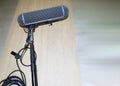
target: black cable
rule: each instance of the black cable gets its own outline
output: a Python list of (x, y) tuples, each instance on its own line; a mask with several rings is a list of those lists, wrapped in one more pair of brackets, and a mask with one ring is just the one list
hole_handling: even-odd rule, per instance
[[(18, 70), (15, 70), (10, 73), (7, 77), (7, 78), (1, 81), (0, 84), (2, 86), (10, 86), (14, 85), (21, 86), (27, 86), (25, 73), (22, 71), (19, 65), (19, 62), (17, 61), (21, 61), (20, 62), (23, 66), (28, 67), (32, 65), (30, 64), (28, 65), (23, 63), (23, 58), (27, 50), (30, 49), (29, 46), (29, 44), (27, 43), (25, 43), (24, 48), (20, 49), (18, 53), (17, 53), (13, 51), (10, 53), (15, 56), (16, 62), (16, 64), (18, 68)], [(19, 76), (12, 75), (15, 73), (19, 73), (21, 75)], [(34, 50), (35, 60), (37, 57), (37, 55), (35, 51)]]
[(30, 63), (29, 65), (24, 63), (23, 62), (23, 58), (27, 50), (28, 49), (30, 48), (25, 48), (21, 49), (18, 53), (21, 57), (20, 56), (20, 61), (22, 65), (28, 67), (32, 65)]
[[(3, 84), (0, 86), (9, 86), (13, 85), (22, 86), (26, 86), (26, 78), (24, 72), (22, 72), (20, 68), (18, 63), (18, 59), (16, 59), (16, 63), (18, 68), (18, 70), (15, 70), (10, 73), (7, 78), (1, 81), (0, 84)], [(21, 76), (22, 77), (20, 77), (13, 75), (12, 74), (16, 73), (19, 72)]]
[(28, 33), (28, 29), (24, 28), (23, 29), (25, 33)]
[[(23, 58), (27, 50), (31, 48), (28, 47), (29, 45), (27, 42), (24, 47), (24, 48), (21, 49), (18, 53), (21, 57), (20, 56), (20, 61), (23, 66), (27, 67), (31, 66), (31, 64), (27, 64), (23, 63)], [(34, 50), (35, 59), (37, 59), (37, 55), (35, 51)]]
[[(10, 86), (14, 85), (21, 86), (26, 86), (26, 77), (24, 73), (21, 69), (19, 65), (18, 60), (22, 57), (23, 59), (23, 57), (26, 52), (28, 48), (28, 45), (25, 44), (24, 48), (21, 49), (21, 51), (20, 49), (18, 53), (16, 53), (12, 51), (11, 54), (15, 56), (16, 62), (16, 64), (18, 68), (18, 70), (15, 70), (10, 73), (7, 77), (7, 78), (1, 81), (0, 84), (2, 86)], [(15, 73), (20, 73), (20, 75), (21, 77), (13, 75)], [(27, 65), (23, 64), (22, 59), (20, 61), (22, 65), (26, 66), (30, 66), (31, 65)], [(20, 55), (20, 53), (21, 53), (21, 54)]]

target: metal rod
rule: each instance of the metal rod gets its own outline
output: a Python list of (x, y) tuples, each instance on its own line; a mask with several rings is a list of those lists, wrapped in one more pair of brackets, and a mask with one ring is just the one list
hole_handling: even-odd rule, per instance
[(32, 82), (32, 86), (38, 86), (37, 78), (37, 74), (36, 61), (35, 53), (34, 48), (34, 44), (32, 43), (30, 43), (30, 51), (31, 65), (31, 70)]
[(31, 74), (32, 82), (32, 86), (38, 86), (37, 73), (36, 59), (36, 55), (34, 54), (36, 54), (34, 48), (34, 39), (33, 35), (34, 29), (33, 27), (29, 27), (28, 30), (28, 36), (26, 42), (27, 40), (27, 44), (28, 42), (30, 46), (30, 54), (31, 68)]

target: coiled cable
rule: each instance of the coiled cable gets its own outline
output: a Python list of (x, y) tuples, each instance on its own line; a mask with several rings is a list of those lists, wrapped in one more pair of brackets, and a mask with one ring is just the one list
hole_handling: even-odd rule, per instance
[[(27, 86), (25, 73), (22, 71), (19, 65), (19, 61), (18, 63), (19, 59), (22, 65), (28, 67), (32, 65), (28, 65), (24, 64), (22, 60), (25, 53), (26, 53), (27, 49), (29, 49), (28, 45), (29, 47), (29, 44), (25, 44), (24, 48), (21, 49), (21, 51), (20, 49), (18, 53), (16, 53), (12, 51), (11, 54), (14, 55), (16, 60), (16, 64), (18, 68), (18, 70), (15, 70), (10, 73), (7, 77), (7, 78), (1, 81), (0, 84), (2, 86), (10, 86), (14, 85), (19, 86)], [(19, 73), (20, 76), (12, 75), (16, 73)]]

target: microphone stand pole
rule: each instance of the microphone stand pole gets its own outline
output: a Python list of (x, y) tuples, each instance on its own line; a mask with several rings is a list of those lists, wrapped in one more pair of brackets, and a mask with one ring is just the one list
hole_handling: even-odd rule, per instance
[(31, 74), (32, 82), (32, 86), (38, 86), (37, 73), (36, 60), (36, 54), (34, 48), (34, 40), (33, 33), (35, 29), (36, 28), (32, 25), (28, 27), (28, 36), (26, 40), (27, 44), (28, 43), (30, 47), (30, 54), (31, 68)]

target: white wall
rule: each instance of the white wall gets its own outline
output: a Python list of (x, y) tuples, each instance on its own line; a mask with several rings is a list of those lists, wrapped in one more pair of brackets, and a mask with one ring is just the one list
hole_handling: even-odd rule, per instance
[(120, 86), (120, 1), (114, 0), (72, 0), (73, 12), (74, 18), (74, 22), (76, 30), (77, 37), (78, 55), (80, 64), (81, 76), (82, 82), (82, 86)]
[(0, 57), (2, 52), (2, 51), (5, 41), (5, 40), (7, 36), (7, 34), (9, 30), (10, 26), (14, 13), (16, 5), (18, 0), (0, 0)]

